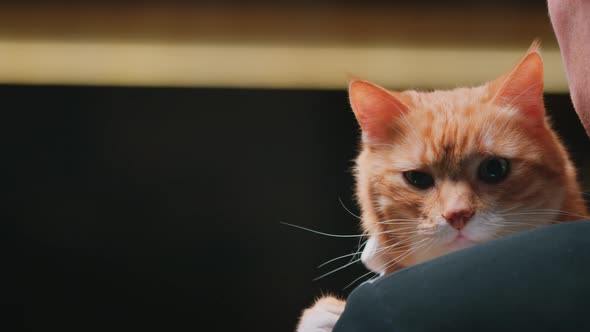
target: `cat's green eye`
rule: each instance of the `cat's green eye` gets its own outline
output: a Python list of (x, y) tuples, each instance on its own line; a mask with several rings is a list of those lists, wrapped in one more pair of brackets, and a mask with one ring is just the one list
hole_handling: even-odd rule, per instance
[(407, 171), (403, 173), (404, 177), (409, 184), (420, 189), (428, 189), (434, 185), (434, 181), (433, 176), (429, 174), (424, 172), (416, 171)]
[(492, 184), (497, 183), (505, 179), (509, 172), (510, 168), (510, 164), (508, 160), (504, 158), (497, 158), (489, 158), (485, 160), (480, 164), (478, 172), (478, 176), (481, 181)]

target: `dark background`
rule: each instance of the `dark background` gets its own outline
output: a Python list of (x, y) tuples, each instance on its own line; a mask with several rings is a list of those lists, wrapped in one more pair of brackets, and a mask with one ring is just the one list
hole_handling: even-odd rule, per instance
[[(125, 326), (134, 330), (204, 330), (204, 324), (212, 324), (214, 331), (293, 331), (299, 312), (324, 291), (345, 296), (350, 290), (342, 288), (366, 272), (358, 263), (316, 282), (312, 279), (347, 262), (348, 258), (317, 270), (320, 263), (355, 250), (359, 239), (325, 237), (286, 226), (281, 221), (339, 234), (358, 234), (358, 222), (339, 202), (358, 214), (353, 198), (351, 167), (357, 148), (357, 128), (344, 91), (75, 87), (43, 86), (0, 86), (2, 101), (2, 137), (7, 216), (3, 234), (9, 256), (15, 260), (18, 279), (14, 304), (20, 328), (68, 329), (84, 331)], [(567, 95), (549, 95), (546, 99), (556, 125), (580, 165), (588, 169), (588, 142)]]

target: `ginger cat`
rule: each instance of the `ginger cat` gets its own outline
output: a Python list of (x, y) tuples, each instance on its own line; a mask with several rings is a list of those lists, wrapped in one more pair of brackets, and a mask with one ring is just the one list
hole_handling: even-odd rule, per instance
[[(362, 257), (365, 265), (375, 272), (388, 273), (476, 244), (514, 233), (557, 222), (585, 219), (587, 212), (572, 162), (545, 115), (543, 96), (543, 65), (538, 42), (534, 42), (524, 57), (514, 69), (497, 79), (478, 87), (428, 92), (407, 91), (399, 92), (389, 91), (367, 81), (353, 80), (349, 86), (349, 95), (352, 108), (362, 131), (362, 149), (356, 161), (357, 198), (362, 211), (362, 227), (369, 239)], [(330, 296), (320, 299), (304, 312), (297, 328), (297, 332), (330, 331), (343, 311), (345, 302)]]

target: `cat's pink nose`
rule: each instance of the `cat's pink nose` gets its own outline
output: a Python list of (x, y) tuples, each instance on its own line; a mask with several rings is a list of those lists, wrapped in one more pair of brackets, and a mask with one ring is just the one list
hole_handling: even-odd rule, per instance
[(462, 230), (470, 220), (474, 213), (471, 209), (462, 209), (460, 210), (453, 210), (445, 212), (443, 216), (450, 225), (454, 228), (458, 230)]

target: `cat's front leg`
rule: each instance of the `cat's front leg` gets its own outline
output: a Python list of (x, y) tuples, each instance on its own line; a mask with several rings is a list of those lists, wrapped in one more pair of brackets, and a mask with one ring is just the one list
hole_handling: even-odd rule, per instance
[(331, 332), (342, 313), (345, 306), (345, 302), (334, 297), (328, 296), (319, 299), (309, 308), (304, 311), (298, 324), (296, 332)]

